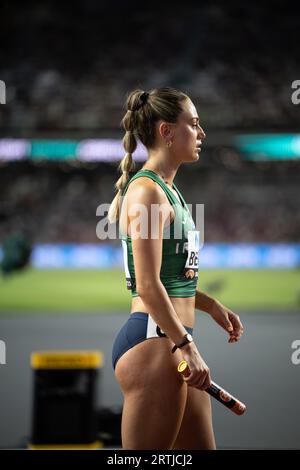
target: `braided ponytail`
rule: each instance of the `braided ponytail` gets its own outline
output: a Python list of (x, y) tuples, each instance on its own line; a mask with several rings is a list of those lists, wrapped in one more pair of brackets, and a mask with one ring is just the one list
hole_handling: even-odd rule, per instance
[(122, 120), (122, 125), (125, 130), (125, 135), (123, 139), (123, 145), (126, 152), (118, 167), (122, 174), (115, 184), (115, 188), (117, 192), (110, 206), (107, 217), (110, 223), (117, 221), (119, 217), (122, 193), (129, 179), (129, 173), (135, 169), (135, 163), (132, 156), (133, 152), (136, 150), (137, 142), (135, 135), (136, 117), (136, 111), (140, 108), (139, 104), (143, 103), (143, 98), (144, 92), (140, 90), (136, 90), (130, 94), (127, 100), (127, 111)]

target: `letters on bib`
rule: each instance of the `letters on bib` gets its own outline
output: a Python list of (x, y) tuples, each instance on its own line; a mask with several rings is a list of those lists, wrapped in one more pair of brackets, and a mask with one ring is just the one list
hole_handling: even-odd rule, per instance
[(182, 274), (185, 278), (189, 279), (193, 279), (198, 277), (199, 258), (200, 238), (200, 232), (196, 230), (190, 230), (188, 232), (187, 253), (187, 257), (185, 266)]

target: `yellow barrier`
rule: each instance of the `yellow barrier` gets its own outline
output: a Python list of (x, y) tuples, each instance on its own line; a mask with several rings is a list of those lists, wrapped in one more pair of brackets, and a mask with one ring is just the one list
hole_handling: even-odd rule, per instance
[(91, 350), (56, 350), (54, 351), (35, 351), (31, 353), (30, 363), (34, 374), (33, 401), (33, 417), (31, 441), (28, 445), (28, 449), (35, 450), (64, 449), (98, 449), (103, 447), (103, 443), (97, 439), (96, 383), (98, 376), (98, 370), (103, 366), (104, 358), (101, 351)]

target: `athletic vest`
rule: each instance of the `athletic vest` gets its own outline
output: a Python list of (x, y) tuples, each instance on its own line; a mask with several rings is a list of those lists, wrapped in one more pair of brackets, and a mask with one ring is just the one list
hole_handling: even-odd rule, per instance
[[(135, 174), (127, 183), (121, 195), (124, 196), (131, 182), (140, 177), (147, 177), (151, 179), (161, 186), (174, 210), (175, 217), (169, 226), (164, 228), (163, 236), (162, 259), (160, 274), (160, 278), (169, 296), (176, 297), (191, 297), (195, 295), (198, 277), (198, 257), (200, 232), (195, 230), (195, 225), (190, 212), (180, 192), (173, 182), (173, 187), (179, 196), (181, 203), (161, 178), (157, 174), (150, 170), (146, 169), (142, 169)], [(120, 237), (122, 241), (124, 265), (126, 278), (127, 289), (131, 290), (132, 297), (137, 297), (135, 273), (132, 250), (132, 244), (131, 237), (123, 233), (120, 228)]]

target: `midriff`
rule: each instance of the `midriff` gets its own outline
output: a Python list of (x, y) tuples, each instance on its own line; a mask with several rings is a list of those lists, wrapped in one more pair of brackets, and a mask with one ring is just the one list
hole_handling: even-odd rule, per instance
[[(195, 296), (191, 297), (169, 297), (172, 304), (177, 314), (183, 325), (193, 328), (195, 320)], [(137, 296), (137, 297), (132, 298), (131, 309), (131, 314), (137, 311), (142, 312), (149, 313), (146, 308), (143, 301), (142, 301), (141, 297)]]

